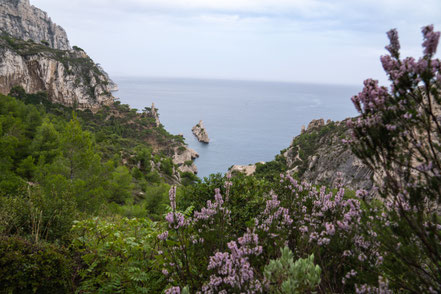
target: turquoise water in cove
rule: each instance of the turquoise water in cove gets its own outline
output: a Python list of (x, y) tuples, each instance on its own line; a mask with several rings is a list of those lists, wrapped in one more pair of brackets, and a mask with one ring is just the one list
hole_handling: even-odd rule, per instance
[[(183, 134), (189, 146), (197, 151), (200, 156), (195, 162), (199, 170), (198, 175), (204, 177), (217, 172), (225, 173), (232, 164), (247, 164), (263, 161), (270, 161), (283, 149), (289, 146), (293, 137), (299, 134), (302, 125), (306, 125), (313, 119), (322, 118), (340, 120), (357, 114), (349, 98), (358, 93), (362, 87), (294, 83), (220, 80), (208, 80), (165, 78), (136, 78), (120, 77), (114, 79), (120, 90), (115, 94), (122, 102), (140, 110), (154, 102), (159, 111), (161, 122), (171, 134)], [(199, 120), (203, 120), (211, 141), (208, 145), (199, 143), (190, 130)]]

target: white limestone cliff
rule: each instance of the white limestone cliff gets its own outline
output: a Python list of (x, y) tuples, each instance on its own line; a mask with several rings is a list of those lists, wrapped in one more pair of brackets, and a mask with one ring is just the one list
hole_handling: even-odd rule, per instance
[(0, 30), (18, 39), (26, 40), (32, 40), (37, 43), (47, 42), (51, 48), (65, 50), (69, 50), (71, 49), (67, 35), (64, 29), (52, 22), (47, 13), (29, 4), (29, 0), (0, 0)]

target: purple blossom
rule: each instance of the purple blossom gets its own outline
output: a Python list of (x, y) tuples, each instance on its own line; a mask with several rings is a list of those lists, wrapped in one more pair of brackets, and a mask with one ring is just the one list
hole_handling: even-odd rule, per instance
[(168, 231), (166, 231), (158, 235), (158, 239), (161, 240), (166, 240), (168, 237)]
[(385, 47), (390, 53), (392, 56), (398, 58), (399, 56), (400, 45), (399, 40), (398, 33), (396, 29), (392, 29), (386, 33), (390, 41), (390, 43), (389, 45)]
[(187, 225), (187, 222), (183, 214), (179, 212), (171, 212), (166, 215), (166, 220), (169, 224), (169, 227), (174, 229), (178, 229)]
[[(216, 274), (211, 275), (208, 283), (203, 286), (202, 291), (205, 293), (220, 293), (222, 287), (234, 289), (246, 289), (247, 293), (262, 293), (262, 283), (254, 276), (254, 270), (249, 261), (249, 256), (256, 256), (262, 254), (262, 247), (258, 243), (258, 236), (253, 232), (249, 230), (245, 234), (236, 241), (232, 241), (227, 244), (230, 252), (218, 252), (211, 256), (209, 261), (208, 270), (213, 270)], [(224, 288), (222, 291), (226, 291)]]
[(333, 224), (331, 223), (327, 223), (325, 224), (326, 232), (327, 234), (331, 236), (335, 234), (335, 228)]
[(165, 294), (180, 294), (181, 292), (181, 291), (180, 287), (171, 287), (172, 288), (168, 288), (166, 291), (165, 289)]
[(432, 56), (436, 53), (439, 40), (440, 36), (440, 32), (434, 32), (434, 28), (433, 25), (429, 25), (422, 28), (422, 32), (424, 37), (423, 48), (424, 46), (424, 54), (428, 56)]
[(172, 186), (169, 191), (169, 195), (170, 205), (173, 211), (177, 210), (176, 209), (176, 186)]

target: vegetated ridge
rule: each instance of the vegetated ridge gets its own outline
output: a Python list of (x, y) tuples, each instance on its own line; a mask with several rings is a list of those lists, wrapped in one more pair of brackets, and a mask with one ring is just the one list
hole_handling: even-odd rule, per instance
[(372, 177), (373, 173), (362, 161), (355, 156), (348, 145), (344, 141), (349, 135), (349, 128), (346, 124), (348, 119), (341, 121), (329, 121), (325, 122), (322, 118), (310, 122), (307, 128), (303, 127), (300, 134), (294, 138), (289, 147), (283, 150), (277, 155), (273, 161), (262, 163), (256, 163), (255, 176), (270, 177), (278, 176), (281, 172), (285, 172), (317, 185), (333, 186), (337, 180), (343, 181), (344, 186), (352, 190), (363, 189), (368, 190), (372, 189), (373, 185)]
[[(123, 137), (132, 141), (131, 148), (135, 147), (134, 143), (143, 144), (152, 149), (153, 154), (160, 154), (171, 159), (173, 168), (168, 182), (180, 183), (180, 173), (185, 172), (194, 174), (198, 171), (192, 160), (199, 156), (194, 150), (188, 149), (182, 137), (173, 136), (167, 133), (159, 121), (159, 115), (155, 107), (147, 108), (140, 114), (136, 110), (120, 104), (111, 92), (118, 90), (117, 85), (111, 80), (106, 72), (88, 56), (84, 50), (76, 46), (70, 47), (69, 41), (63, 28), (53, 23), (46, 13), (33, 6), (26, 0), (7, 1), (1, 0), (0, 5), (2, 12), (0, 16), (0, 93), (6, 95), (14, 91), (18, 99), (22, 98), (29, 94), (46, 93), (39, 96), (45, 103), (50, 102), (77, 110), (90, 110), (94, 115), (86, 115), (85, 125), (89, 125), (92, 120), (97, 125), (117, 125), (121, 130), (126, 127), (122, 133)], [(118, 150), (122, 152), (123, 162), (131, 162), (123, 157), (131, 156), (129, 151)], [(25, 91), (16, 90), (17, 86), (21, 87)], [(153, 165), (159, 172), (159, 166)], [(146, 121), (150, 119), (155, 121)]]

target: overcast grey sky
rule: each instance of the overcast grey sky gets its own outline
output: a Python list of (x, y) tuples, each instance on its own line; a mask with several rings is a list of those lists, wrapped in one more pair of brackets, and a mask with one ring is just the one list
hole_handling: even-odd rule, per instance
[(365, 78), (372, 77), (386, 81), (378, 57), (385, 52), (384, 46), (388, 43), (385, 32), (391, 28), (398, 28), (404, 55), (421, 56), (420, 46), (422, 38), (420, 28), (427, 24), (434, 24), (436, 30), (441, 30), (441, 0), (222, 0), (30, 0), (32, 4), (48, 12), (53, 21), (65, 28), (72, 44), (85, 49), (94, 60), (102, 65), (111, 75), (167, 77), (182, 77), (292, 81), (322, 83), (355, 84), (359, 86)]

